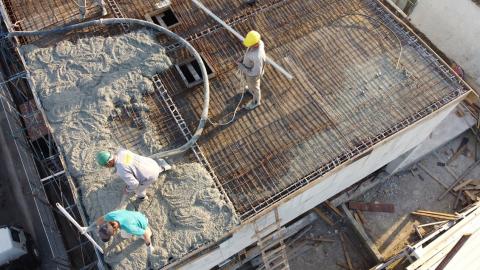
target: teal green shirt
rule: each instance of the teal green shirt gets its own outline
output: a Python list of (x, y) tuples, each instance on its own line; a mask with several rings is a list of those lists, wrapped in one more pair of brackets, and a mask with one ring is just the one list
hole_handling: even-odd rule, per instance
[(134, 211), (122, 210), (118, 210), (107, 213), (104, 217), (104, 220), (108, 222), (116, 221), (120, 224), (120, 228), (126, 232), (133, 235), (140, 236), (144, 234), (146, 229), (148, 225), (148, 220), (145, 215), (139, 212)]

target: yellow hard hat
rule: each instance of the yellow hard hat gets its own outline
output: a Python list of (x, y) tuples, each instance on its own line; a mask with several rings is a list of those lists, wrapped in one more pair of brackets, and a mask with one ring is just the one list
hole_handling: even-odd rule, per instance
[(246, 36), (243, 42), (244, 46), (249, 47), (256, 45), (261, 39), (261, 35), (256, 31), (251, 30)]

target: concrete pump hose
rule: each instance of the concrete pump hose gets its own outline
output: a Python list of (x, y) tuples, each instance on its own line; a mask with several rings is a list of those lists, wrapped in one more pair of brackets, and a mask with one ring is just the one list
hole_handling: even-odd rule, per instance
[(198, 140), (202, 133), (208, 118), (209, 102), (209, 83), (207, 71), (202, 59), (196, 49), (184, 39), (178, 35), (163, 27), (150, 22), (136, 19), (126, 18), (113, 18), (111, 19), (104, 19), (94, 20), (77, 24), (65, 26), (59, 28), (37, 31), (20, 31), (10, 32), (6, 37), (25, 36), (31, 36), (46, 35), (71, 31), (93, 26), (105, 25), (134, 24), (146, 27), (165, 34), (179, 42), (186, 47), (188, 51), (192, 54), (199, 65), (204, 81), (204, 89), (203, 106), (200, 120), (196, 130), (191, 138), (183, 145), (172, 150), (164, 151), (154, 154), (149, 157), (156, 159), (176, 155), (184, 152), (191, 148)]

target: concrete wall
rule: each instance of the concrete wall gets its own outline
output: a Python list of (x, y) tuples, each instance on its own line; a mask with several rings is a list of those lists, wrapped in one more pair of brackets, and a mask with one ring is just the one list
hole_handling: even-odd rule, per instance
[(464, 111), (464, 115), (459, 117), (456, 113), (456, 110), (452, 111), (422, 143), (410, 151), (388, 164), (386, 171), (391, 174), (396, 173), (407, 168), (419, 160), (433, 151), (444, 145), (453, 139), (462, 134), (475, 124), (476, 120), (467, 112), (461, 107), (457, 109)]
[[(371, 148), (370, 154), (349, 164), (340, 166), (279, 202), (276, 206), (282, 225), (287, 223), (355, 183), (413, 148), (423, 141), (455, 108), (465, 96), (462, 96), (439, 110), (411, 126), (401, 131)], [(255, 228), (262, 230), (275, 222), (275, 208), (269, 208), (257, 220), (243, 224), (233, 233), (232, 237), (222, 243), (216, 248), (198, 258), (192, 259), (181, 267), (171, 266), (176, 269), (210, 269), (257, 241), (255, 233)], [(271, 232), (275, 226), (271, 226), (271, 230), (265, 230), (265, 234)]]
[(480, 6), (476, 5), (472, 0), (419, 0), (410, 17), (412, 23), (422, 32), (442, 51), (450, 58), (461, 65), (467, 74), (473, 77), (476, 83), (480, 85)]

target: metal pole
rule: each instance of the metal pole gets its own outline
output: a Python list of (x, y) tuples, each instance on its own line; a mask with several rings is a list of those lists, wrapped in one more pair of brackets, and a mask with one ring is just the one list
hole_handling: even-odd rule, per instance
[[(82, 227), (78, 223), (63, 207), (63, 206), (58, 203), (56, 203), (56, 205), (57, 207), (64, 216), (80, 231), (81, 231)], [(88, 233), (82, 234), (103, 254), (104, 253), (103, 250), (89, 234)]]
[[(207, 8), (199, 1), (197, 0), (192, 0), (192, 1), (196, 6), (202, 10), (213, 19), (223, 26), (226, 29), (234, 35), (240, 40), (243, 41), (243, 36), (239, 34), (239, 33), (226, 23)], [(290, 80), (294, 77), (286, 70), (278, 64), (271, 59), (270, 57), (266, 56), (266, 63), (270, 64), (273, 67), (278, 71), (284, 75)]]

